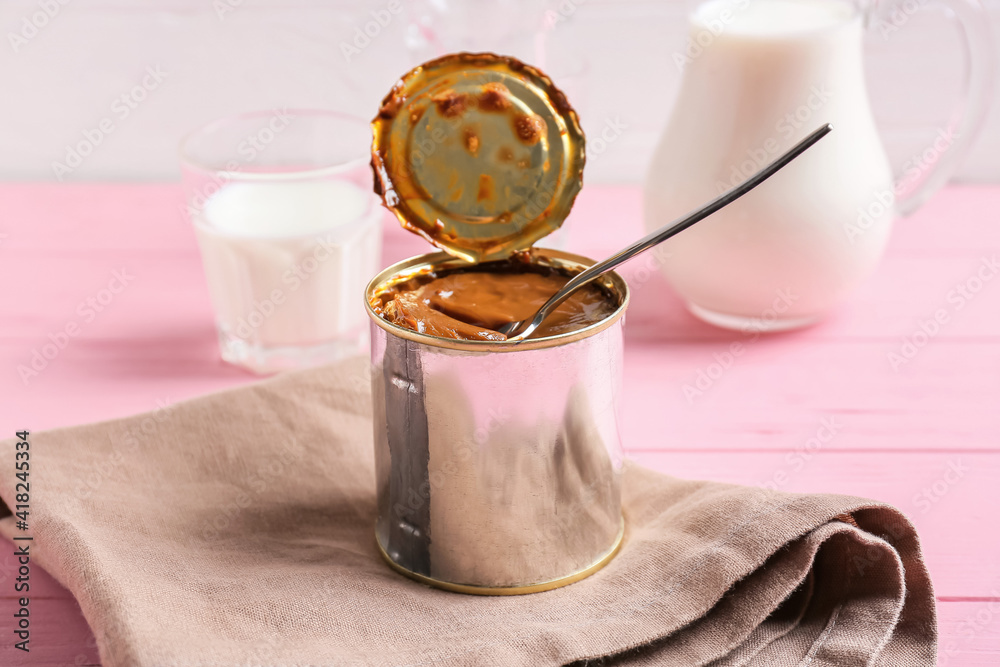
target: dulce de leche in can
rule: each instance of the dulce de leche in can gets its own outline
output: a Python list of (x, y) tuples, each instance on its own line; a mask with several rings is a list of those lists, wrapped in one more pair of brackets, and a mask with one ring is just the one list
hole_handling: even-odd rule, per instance
[(582, 184), (586, 145), (577, 116), (562, 93), (538, 70), (506, 56), (461, 53), (426, 63), (406, 74), (387, 95), (373, 123), (372, 163), (376, 190), (403, 225), (442, 250), (400, 262), (375, 276), (365, 292), (372, 327), (372, 379), (378, 508), (376, 536), (381, 553), (394, 569), (423, 583), (458, 592), (497, 595), (531, 593), (569, 584), (601, 569), (617, 552), (624, 534), (620, 489), (622, 461), (618, 421), (622, 363), (622, 329), (629, 289), (617, 273), (602, 275), (561, 305), (524, 341), (508, 341), (498, 328), (531, 315), (571, 277), (594, 263), (585, 257), (532, 246), (563, 223)]

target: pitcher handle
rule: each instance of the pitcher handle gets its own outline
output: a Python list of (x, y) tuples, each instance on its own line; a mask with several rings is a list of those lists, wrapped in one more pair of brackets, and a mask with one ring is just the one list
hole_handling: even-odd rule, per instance
[(868, 4), (868, 28), (879, 32), (885, 37), (902, 27), (912, 14), (930, 5), (944, 6), (952, 20), (957, 23), (964, 42), (964, 88), (945, 128), (927, 150), (933, 152), (929, 165), (909, 166), (895, 178), (896, 211), (901, 215), (910, 215), (953, 176), (971, 147), (988, 109), (993, 84), (993, 47), (989, 25), (989, 17), (979, 0), (905, 0), (890, 5), (887, 15), (878, 15), (879, 1)]

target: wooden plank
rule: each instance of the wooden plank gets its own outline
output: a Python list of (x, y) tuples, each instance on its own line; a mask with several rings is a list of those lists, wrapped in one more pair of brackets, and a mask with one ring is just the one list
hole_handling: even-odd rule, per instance
[[(0, 644), (0, 664), (12, 667), (91, 667), (100, 665), (94, 637), (75, 600), (70, 597), (45, 599), (33, 598), (30, 604), (33, 610), (30, 653), (25, 654), (13, 648), (13, 643), (6, 640)], [(991, 597), (957, 601), (944, 600), (938, 603), (940, 641), (939, 646), (939, 667), (976, 667), (995, 666), (1000, 658), (1000, 589)], [(14, 609), (12, 599), (0, 597), (0, 635), (10, 637), (13, 630), (11, 615)], [(40, 579), (48, 577), (40, 568), (34, 568), (32, 576)], [(6, 569), (0, 569), (0, 575), (6, 574)]]
[[(0, 600), (10, 599), (15, 600), (21, 597), (23, 593), (16, 590), (19, 563), (14, 555), (15, 548), (9, 540), (0, 540)], [(56, 599), (73, 599), (71, 593), (43, 569), (32, 564), (30, 568), (29, 592), (31, 600)]]
[[(170, 256), (120, 249), (81, 255), (40, 257), (13, 251), (0, 244), (0, 282), (18, 288), (7, 291), (0, 305), (0, 340), (23, 340), (33, 345), (48, 342), (48, 336), (57, 334), (71, 324), (78, 325), (77, 338), (122, 340), (156, 334), (165, 337), (201, 324), (215, 322), (199, 254), (193, 246), (187, 253)], [(389, 234), (384, 244), (384, 266), (428, 248), (420, 239)]]
[(5, 253), (14, 253), (18, 256), (49, 257), (85, 256), (122, 251), (128, 254), (167, 255), (186, 255), (196, 253), (194, 233), (182, 215), (183, 193), (179, 183), (112, 184), (108, 183), (69, 183), (58, 185), (42, 183), (8, 183), (0, 183), (0, 201), (4, 201), (3, 230), (7, 235), (2, 246)]
[[(896, 256), (885, 257), (876, 272), (853, 295), (814, 326), (793, 332), (767, 335), (787, 345), (802, 341), (853, 339), (865, 340), (886, 339), (901, 341), (931, 331), (934, 339), (968, 339), (1000, 341), (995, 315), (1000, 308), (1000, 249), (983, 248), (977, 256), (965, 257), (920, 258)], [(620, 270), (633, 291), (625, 328), (629, 339), (647, 342), (706, 341), (744, 342), (755, 334), (723, 330), (701, 322), (689, 313), (683, 301), (656, 269), (655, 258), (638, 257)], [(981, 282), (980, 271), (989, 279)]]
[[(629, 338), (625, 358), (628, 399), (623, 406), (624, 434), (630, 447), (697, 447), (708, 441), (730, 448), (778, 448), (794, 446), (808, 427), (826, 413), (850, 415), (850, 425), (835, 447), (872, 448), (995, 448), (1000, 446), (1000, 413), (995, 409), (1000, 391), (1000, 339), (932, 337), (908, 359), (901, 339), (816, 340), (807, 332), (766, 337), (652, 342)], [(196, 287), (202, 280), (196, 260), (172, 260), (171, 265), (189, 264), (173, 281), (157, 279), (152, 259), (137, 270), (135, 286), (126, 288), (90, 321), (76, 314), (76, 304), (106, 281), (105, 264), (46, 298), (19, 297), (21, 311), (38, 314), (21, 320), (24, 329), (38, 332), (31, 336), (0, 339), (0, 363), (9, 370), (0, 376), (0, 386), (10, 399), (11, 418), (36, 429), (129, 414), (129, 410), (148, 409), (156, 399), (179, 398), (251, 381), (254, 376), (220, 363), (209, 302)], [(72, 323), (79, 334), (68, 338), (63, 334)], [(112, 410), (87, 408), (93, 402), (106, 404)], [(80, 383), (89, 384), (92, 390), (81, 396)], [(58, 350), (51, 345), (53, 338), (65, 344)], [(660, 426), (669, 417), (670, 429)]]
[(214, 330), (207, 327), (176, 338), (123, 341), (77, 341), (61, 352), (40, 375), (25, 387), (16, 374), (15, 364), (24, 363), (24, 346), (0, 343), (0, 358), (5, 369), (2, 380), (3, 405), (0, 409), (4, 427), (10, 429), (0, 437), (10, 437), (15, 429), (36, 431), (121, 417), (148, 411), (184, 399), (260, 380), (258, 376), (224, 363), (219, 358)]
[(3, 620), (0, 624), (0, 632), (5, 637), (0, 647), (0, 664), (9, 667), (21, 666), (44, 667), (81, 667), (100, 666), (100, 661), (96, 641), (75, 600), (71, 598), (51, 599), (32, 598), (29, 604), (31, 624), (27, 654), (13, 646), (19, 639), (15, 637), (11, 616), (17, 608), (13, 600), (0, 599)]
[[(182, 213), (183, 194), (179, 183), (0, 183), (0, 201), (5, 202), (0, 232), (7, 234), (0, 247), (24, 255), (56, 257), (92, 255), (96, 252), (126, 250), (154, 254), (196, 255), (194, 235)], [(990, 216), (1000, 209), (1000, 187), (985, 185), (951, 185), (938, 193), (914, 215), (898, 222), (889, 250), (890, 256), (937, 257), (952, 256), (977, 257), (986, 248), (1000, 248), (1000, 228)], [(641, 189), (635, 185), (618, 186), (585, 186), (565, 224), (570, 245), (583, 251), (613, 251), (642, 231)], [(409, 236), (393, 222), (388, 225), (392, 235)], [(417, 238), (415, 248), (428, 247)]]
[(975, 667), (996, 666), (1000, 660), (1000, 596), (989, 599), (961, 602), (939, 602), (939, 667)]
[[(0, 316), (4, 323), (0, 338), (31, 341), (42, 339), (74, 321), (80, 326), (80, 338), (125, 338), (144, 328), (183, 327), (194, 321), (212, 321), (212, 311), (199, 255), (195, 253), (176, 257), (148, 256), (119, 250), (85, 257), (43, 258), (16, 255), (5, 257), (0, 266), (0, 280), (9, 285), (20, 285), (0, 303)], [(1000, 306), (1000, 252), (983, 250), (978, 257), (949, 257), (936, 260), (894, 257), (886, 258), (878, 272), (851, 299), (817, 326), (791, 333), (767, 336), (788, 345), (803, 341), (850, 339), (888, 339), (896, 341), (921, 335), (922, 323), (933, 339), (1000, 340), (995, 316)], [(669, 343), (684, 341), (746, 342), (753, 335), (714, 328), (695, 319), (659, 273), (641, 257), (620, 271), (631, 286), (632, 296), (626, 323), (629, 340)], [(387, 234), (383, 266), (427, 248), (413, 247), (419, 242)], [(979, 270), (990, 279), (979, 283)]]
[(625, 383), (627, 395), (622, 405), (622, 432), (626, 446), (633, 449), (681, 449), (695, 452), (706, 449), (793, 450), (812, 437), (822, 417), (836, 417), (843, 425), (828, 448), (864, 450), (905, 449), (1000, 449), (1000, 345), (987, 342), (933, 341), (897, 372), (893, 372), (886, 357), (893, 348), (891, 343), (790, 341), (772, 336), (746, 345), (742, 354), (727, 360), (728, 346), (716, 342), (654, 345), (629, 343), (625, 352)]
[[(65, 222), (67, 237), (56, 236), (52, 246), (43, 246), (33, 233), (20, 228), (3, 240), (0, 279), (7, 285), (25, 285), (0, 303), (0, 315), (5, 323), (0, 337), (32, 340), (45, 337), (71, 321), (98, 314), (91, 327), (89, 320), (81, 322), (81, 336), (106, 337), (112, 331), (123, 337), (130, 332), (117, 327), (130, 319), (142, 322), (158, 314), (185, 323), (188, 318), (203, 320), (212, 314), (193, 234), (185, 225), (174, 224), (169, 239), (152, 238), (158, 245), (92, 247), (91, 235)], [(785, 340), (880, 337), (899, 338), (918, 334), (921, 325), (942, 310), (947, 320), (934, 336), (942, 338), (998, 338), (994, 314), (1000, 301), (1000, 278), (990, 260), (1000, 257), (1000, 242), (986, 235), (973, 251), (935, 256), (890, 253), (877, 272), (852, 298), (817, 327), (781, 337)], [(653, 341), (700, 340), (740, 340), (746, 337), (716, 329), (693, 318), (657, 270), (653, 257), (640, 257), (621, 269), (634, 291), (628, 319), (629, 338)], [(640, 231), (637, 220), (621, 226), (633, 228), (628, 235), (616, 227), (616, 237), (590, 227), (602, 220), (590, 211), (579, 227), (566, 226), (569, 249), (596, 257), (607, 255)], [(429, 249), (426, 244), (387, 221), (383, 265)], [(134, 277), (103, 311), (85, 303), (88, 298), (98, 298), (121, 270)], [(913, 219), (897, 238), (931, 234)], [(609, 196), (594, 196), (592, 208), (603, 217)], [(140, 225), (128, 219), (104, 223), (130, 230)], [(998, 227), (990, 221), (974, 220), (977, 229)], [(98, 227), (93, 236), (104, 239), (115, 233)], [(40, 272), (38, 261), (52, 260), (49, 269)], [(979, 287), (977, 272), (991, 277)], [(80, 248), (64, 246), (77, 241)]]
[(781, 452), (634, 452), (630, 455), (639, 463), (671, 475), (774, 488), (785, 492), (832, 493), (860, 496), (891, 504), (903, 511), (917, 528), (937, 596), (948, 599), (1000, 596), (1000, 569), (1000, 531), (995, 530), (996, 484), (1000, 476), (1000, 453), (991, 454), (950, 452), (930, 453), (897, 452), (885, 453), (857, 453), (829, 449), (817, 439), (815, 445), (804, 441), (798, 448)]
[[(625, 396), (622, 402), (622, 433), (625, 444), (631, 449), (666, 449), (789, 450), (804, 444), (824, 416), (836, 416), (844, 425), (828, 448), (857, 450), (920, 449), (1000, 449), (1000, 412), (996, 409), (1000, 388), (1000, 346), (984, 343), (934, 342), (898, 373), (892, 373), (885, 358), (887, 349), (843, 342), (790, 346), (769, 338), (749, 347), (724, 372), (716, 373), (714, 355), (726, 349), (718, 344), (628, 345), (625, 354)], [(219, 361), (213, 325), (204, 323), (187, 331), (151, 328), (126, 340), (74, 340), (37, 376), (22, 384), (15, 366), (31, 362), (23, 344), (0, 342), (0, 364), (9, 370), (0, 377), (9, 427), (36, 430), (128, 415), (189, 397), (257, 380), (256, 376)], [(718, 379), (699, 384), (699, 373), (718, 375)], [(685, 396), (685, 385), (698, 389), (702, 394)]]

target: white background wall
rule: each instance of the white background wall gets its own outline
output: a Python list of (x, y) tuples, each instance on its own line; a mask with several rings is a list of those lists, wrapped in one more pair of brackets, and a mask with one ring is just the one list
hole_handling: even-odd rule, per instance
[[(65, 162), (67, 150), (108, 117), (114, 130), (64, 180), (166, 180), (178, 178), (176, 143), (184, 133), (212, 119), (235, 112), (286, 106), (332, 108), (370, 118), (395, 79), (422, 58), (406, 46), (408, 20), (432, 6), (453, 5), (453, 20), (475, 36), (453, 46), (509, 51), (541, 65), (565, 89), (591, 134), (612, 120), (626, 126), (620, 138), (588, 166), (588, 182), (640, 182), (681, 76), (671, 56), (685, 45), (684, 0), (551, 0), (567, 17), (534, 38), (525, 28), (544, 22), (542, 1), (495, 0), (510, 6), (505, 13), (486, 21), (474, 1), (434, 0), (295, 1), (261, 0), (68, 0), (4, 0), (0, 7), (0, 91), (0, 180), (55, 180), (53, 162)], [(938, 10), (921, 11), (888, 37), (871, 34), (867, 67), (873, 107), (891, 156), (897, 164), (926, 146), (949, 116), (953, 96), (960, 87), (961, 59), (957, 34)], [(1000, 181), (1000, 90), (997, 84), (988, 123), (958, 176), (967, 181)], [(348, 59), (341, 50), (371, 18), (372, 9), (392, 17), (371, 43)], [(141, 82), (148, 68), (160, 69), (164, 79), (125, 115), (117, 100)], [(986, 0), (995, 34), (1000, 34), (1000, 0)], [(59, 11), (35, 32), (25, 21), (37, 23), (44, 4)], [(406, 10), (393, 16), (394, 2), (402, 2)], [(544, 60), (537, 48), (544, 42)]]

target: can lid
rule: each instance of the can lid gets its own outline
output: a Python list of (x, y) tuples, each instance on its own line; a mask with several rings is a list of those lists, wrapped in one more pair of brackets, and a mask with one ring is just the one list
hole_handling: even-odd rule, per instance
[(528, 247), (563, 224), (580, 189), (585, 158), (585, 140), (576, 114), (561, 91), (542, 72), (515, 59), (488, 53), (457, 53), (428, 62), (407, 73), (387, 95), (373, 123), (372, 165), (376, 191), (405, 227), (456, 257), (472, 262), (506, 258)]

